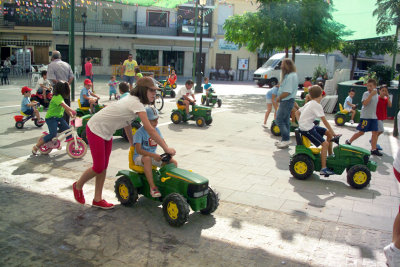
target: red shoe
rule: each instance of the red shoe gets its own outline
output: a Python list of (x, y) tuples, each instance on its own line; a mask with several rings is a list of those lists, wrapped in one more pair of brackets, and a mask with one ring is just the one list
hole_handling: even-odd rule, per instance
[(102, 200), (98, 202), (97, 202), (93, 200), (92, 206), (104, 209), (110, 209), (114, 208), (114, 205), (107, 202), (104, 199)]
[(72, 188), (73, 186), (73, 191), (75, 200), (79, 203), (81, 204), (85, 204), (85, 199), (83, 194), (83, 190), (80, 190), (76, 189), (76, 182), (74, 182)]

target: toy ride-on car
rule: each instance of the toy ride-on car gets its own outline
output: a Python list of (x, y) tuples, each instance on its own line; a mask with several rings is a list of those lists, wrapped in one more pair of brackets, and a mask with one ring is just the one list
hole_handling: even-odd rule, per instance
[(172, 98), (175, 98), (176, 94), (174, 90), (177, 87), (176, 84), (173, 84), (172, 86), (165, 80), (158, 81), (164, 85), (160, 86), (159, 87), (161, 91), (161, 95), (164, 97), (169, 96)]
[(216, 96), (214, 90), (211, 89), (209, 92), (208, 97), (204, 93), (201, 98), (201, 104), (204, 105), (209, 106), (211, 104), (213, 107), (216, 103), (218, 107), (221, 107), (222, 103), (222, 100), (218, 98), (217, 94)]
[[(347, 111), (349, 110), (344, 109), (341, 103), (339, 103), (339, 110), (335, 115), (335, 124), (338, 126), (343, 126), (345, 123), (350, 121), (351, 117), (351, 112)], [(354, 117), (354, 123), (359, 123), (360, 121), (360, 110), (356, 109), (356, 113)]]
[[(326, 163), (328, 168), (332, 170), (336, 174), (341, 175), (345, 169), (347, 172), (347, 181), (350, 186), (354, 188), (359, 189), (366, 187), (370, 183), (371, 177), (371, 171), (374, 172), (377, 168), (377, 163), (371, 160), (370, 159), (371, 152), (359, 147), (343, 144), (344, 145), (339, 144), (340, 136), (336, 136), (330, 140), (338, 145), (333, 148), (333, 154), (328, 156)], [(301, 135), (300, 131), (297, 128), (295, 132), (297, 145), (296, 146), (295, 154), (291, 156), (289, 168), (291, 173), (296, 179), (303, 180), (312, 175), (314, 171), (321, 171), (321, 148), (311, 147), (310, 140), (306, 137)]]
[(210, 125), (212, 122), (211, 112), (211, 108), (209, 107), (197, 106), (199, 105), (192, 104), (192, 111), (188, 113), (193, 116), (189, 118), (188, 117), (186, 113), (185, 106), (186, 105), (181, 105), (177, 104), (177, 109), (172, 109), (171, 119), (174, 124), (178, 124), (183, 121), (184, 122), (188, 121), (189, 120), (193, 120), (195, 121), (197, 126), (202, 127), (205, 125)]
[(143, 195), (147, 198), (162, 202), (164, 216), (167, 222), (172, 226), (181, 226), (187, 222), (190, 210), (189, 207), (195, 212), (199, 211), (205, 215), (213, 213), (217, 208), (219, 204), (219, 198), (217, 193), (208, 186), (209, 181), (204, 177), (191, 171), (178, 168), (173, 164), (168, 162), (172, 157), (168, 154), (161, 155), (162, 162), (169, 163), (159, 169), (153, 166), (153, 176), (154, 182), (163, 196), (158, 198), (153, 198), (150, 193), (150, 188), (144, 173), (143, 167), (135, 165), (133, 160), (134, 150), (132, 146), (129, 152), (129, 166), (130, 170), (122, 170), (117, 173), (118, 178), (115, 184), (115, 192), (118, 199), (122, 205), (131, 206), (136, 203), (139, 194)]
[[(15, 115), (14, 117), (16, 124), (15, 122), (15, 126), (17, 129), (21, 129), (23, 128), (25, 123), (30, 120), (34, 121), (34, 123), (37, 127), (41, 127), (45, 124), (45, 120), (41, 118), (38, 118), (34, 117), (34, 114), (30, 115), (26, 114), (21, 111), (20, 110), (21, 115)], [(39, 111), (43, 111), (43, 109), (38, 102), (37, 108)]]
[[(87, 145), (88, 143), (86, 132), (86, 126), (89, 120), (94, 114), (89, 114), (82, 117), (81, 116), (82, 121), (82, 125), (81, 126), (77, 128), (77, 132), (78, 136), (82, 138), (85, 142)], [(141, 126), (141, 121), (139, 117), (138, 118), (137, 118), (131, 123), (132, 127), (132, 135), (133, 137), (136, 132)], [(128, 141), (128, 137), (126, 135), (124, 128), (120, 128), (122, 129), (118, 129), (113, 135), (114, 136), (121, 136), (127, 141)]]
[[(77, 110), (76, 108), (77, 115), (75, 116), (79, 117), (83, 117), (85, 115), (91, 114), (90, 111), (90, 107), (82, 107), (80, 100), (79, 98), (77, 101), (79, 106)], [(97, 104), (96, 106), (95, 104), (95, 113), (96, 113), (101, 110), (101, 109), (105, 107), (105, 105), (101, 105)]]

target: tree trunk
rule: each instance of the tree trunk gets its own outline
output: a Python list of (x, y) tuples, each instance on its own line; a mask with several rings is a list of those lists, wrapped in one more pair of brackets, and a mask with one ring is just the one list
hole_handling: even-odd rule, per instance
[(285, 58), (288, 58), (288, 47), (286, 47), (285, 50)]
[(292, 45), (292, 61), (295, 62), (295, 55), (296, 49), (295, 45)]

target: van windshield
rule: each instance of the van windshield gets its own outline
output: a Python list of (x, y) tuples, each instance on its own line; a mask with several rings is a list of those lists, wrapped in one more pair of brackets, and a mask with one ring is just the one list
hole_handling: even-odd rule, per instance
[(280, 61), (280, 59), (270, 59), (261, 66), (264, 68), (269, 68), (267, 67), (275, 68), (275, 67)]

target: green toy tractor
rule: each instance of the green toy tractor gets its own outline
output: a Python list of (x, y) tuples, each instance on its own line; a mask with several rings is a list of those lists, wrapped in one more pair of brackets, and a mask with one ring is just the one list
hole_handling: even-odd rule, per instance
[(177, 86), (175, 82), (172, 86), (166, 81), (168, 80), (160, 80), (159, 82), (163, 84), (163, 85), (158, 87), (161, 89), (161, 93), (163, 97), (170, 96), (171, 98), (175, 98), (176, 94), (174, 90)]
[(201, 100), (201, 104), (204, 105), (208, 106), (210, 105), (214, 106), (216, 103), (218, 107), (221, 107), (222, 103), (222, 100), (217, 97), (219, 96), (217, 96), (212, 88), (211, 87), (208, 96), (206, 94), (202, 95)]
[(192, 104), (192, 110), (189, 114), (193, 116), (189, 119), (188, 118), (186, 112), (185, 107), (186, 106), (177, 104), (177, 109), (172, 109), (171, 119), (174, 124), (178, 124), (183, 121), (184, 122), (188, 121), (189, 120), (193, 120), (195, 121), (197, 126), (202, 127), (205, 125), (209, 125), (212, 123), (211, 108), (209, 107), (205, 107)]
[[(82, 126), (76, 129), (77, 131), (78, 136), (81, 137), (88, 145), (88, 142), (86, 134), (86, 126), (89, 120), (94, 114), (87, 114), (89, 115), (84, 115), (82, 118)], [(134, 136), (134, 135), (139, 128), (141, 127), (141, 121), (139, 117), (133, 121), (132, 122), (132, 136)], [(121, 136), (127, 141), (128, 141), (128, 137), (126, 135), (124, 128), (120, 128), (122, 129), (118, 129), (113, 135), (114, 136)]]
[[(333, 154), (327, 157), (327, 167), (332, 170), (336, 174), (341, 175), (346, 169), (347, 173), (347, 181), (350, 186), (356, 189), (361, 189), (365, 187), (370, 183), (371, 177), (371, 171), (374, 172), (377, 168), (377, 163), (371, 160), (370, 159), (371, 152), (362, 148), (350, 145), (340, 145), (339, 142), (340, 136), (336, 136), (330, 140), (338, 145), (333, 148)], [(311, 141), (306, 137), (301, 135), (300, 131), (297, 128), (295, 132), (297, 145), (296, 146), (295, 154), (291, 156), (289, 168), (291, 173), (296, 179), (303, 180), (312, 175), (314, 171), (321, 171), (321, 148), (311, 147)]]
[[(203, 215), (208, 215), (212, 213), (218, 208), (219, 202), (219, 198), (217, 193), (209, 187), (209, 181), (205, 177), (187, 170), (175, 167), (175, 165), (171, 163), (165, 165), (159, 169), (153, 166), (153, 179), (155, 184), (162, 195), (160, 198), (153, 198), (150, 193), (150, 188), (144, 173), (143, 167), (135, 165), (133, 159), (134, 149), (132, 146), (129, 153), (129, 164), (130, 170), (122, 170), (117, 173), (118, 178), (115, 184), (115, 193), (120, 203), (125, 206), (133, 206), (137, 201), (139, 194), (156, 201), (162, 202), (164, 216), (167, 222), (172, 226), (178, 227), (184, 225), (188, 220), (190, 208), (195, 212), (200, 211)], [(171, 157), (169, 154), (162, 154), (161, 158), (163, 162), (168, 163)]]
[[(90, 108), (88, 107), (82, 107), (80, 101), (80, 99), (78, 99), (78, 106), (80, 106), (76, 109), (77, 115), (75, 116), (79, 117), (83, 117), (85, 115), (91, 114), (90, 112)], [(101, 110), (101, 109), (105, 107), (105, 105), (95, 105), (95, 113), (96, 113)]]
[[(351, 118), (351, 114), (348, 110), (344, 109), (341, 103), (339, 103), (339, 109), (340, 109), (335, 115), (335, 124), (338, 126), (342, 126), (347, 122), (349, 122)], [(354, 117), (354, 123), (359, 123), (360, 121), (360, 110), (356, 109), (356, 113)]]

